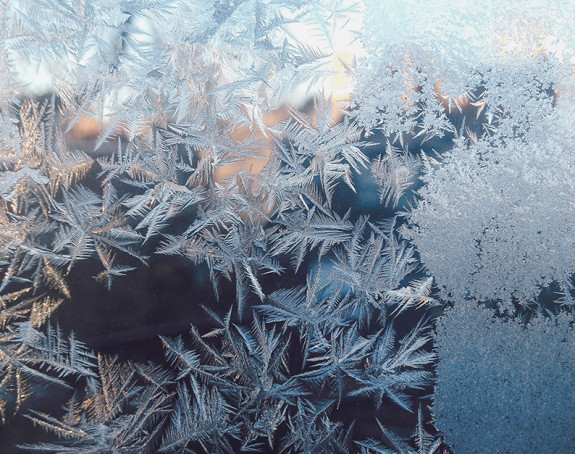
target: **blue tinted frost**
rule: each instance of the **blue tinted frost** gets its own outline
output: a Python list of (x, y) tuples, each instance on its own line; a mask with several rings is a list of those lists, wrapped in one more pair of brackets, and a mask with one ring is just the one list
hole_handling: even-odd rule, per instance
[[(2, 0), (0, 8), (0, 449), (58, 453), (427, 453), (561, 453), (573, 450), (573, 296), (575, 168), (573, 129), (575, 114), (575, 9), (572, 2), (515, 1), (243, 0)], [(149, 313), (157, 324), (138, 352), (127, 341), (114, 344), (114, 355), (90, 336), (98, 321), (75, 325), (85, 312), (103, 317), (106, 326), (142, 325)], [(353, 55), (339, 44), (361, 16), (365, 20)], [(146, 292), (159, 269), (179, 285)], [(179, 320), (162, 325), (164, 315), (173, 311)], [(45, 438), (30, 430), (31, 423), (45, 430)]]
[(439, 358), (433, 410), (437, 427), (444, 433), (446, 440), (455, 452), (470, 453), (498, 452), (505, 453), (521, 453), (540, 452), (551, 453), (570, 452), (575, 444), (574, 429), (575, 399), (572, 388), (575, 377), (575, 334), (568, 318), (563, 316), (555, 319), (534, 318), (526, 327), (516, 322), (505, 322), (494, 319), (491, 311), (469, 305), (458, 305), (440, 319), (437, 330), (437, 351)]

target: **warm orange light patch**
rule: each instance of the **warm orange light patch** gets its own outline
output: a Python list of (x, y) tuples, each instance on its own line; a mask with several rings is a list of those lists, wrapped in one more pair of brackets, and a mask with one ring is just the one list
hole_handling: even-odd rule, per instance
[[(268, 162), (271, 154), (271, 150), (273, 146), (272, 139), (266, 136), (257, 128), (252, 132), (251, 128), (246, 126), (234, 129), (232, 133), (232, 139), (235, 144), (247, 139), (253, 133), (255, 139), (261, 141), (261, 147), (258, 151), (259, 156), (242, 159), (236, 162), (219, 166), (214, 170), (214, 178), (218, 183), (236, 174), (241, 171), (248, 171), (254, 174), (259, 174)], [(289, 112), (288, 108), (284, 106), (270, 112), (263, 117), (263, 124), (267, 127), (275, 126), (276, 124), (289, 118)]]
[(352, 88), (351, 79), (348, 73), (349, 73), (353, 66), (354, 62), (354, 55), (350, 52), (343, 51), (335, 53), (333, 61), (333, 69), (337, 74), (331, 77), (330, 84), (330, 92), (329, 94), (333, 103), (332, 108), (333, 124), (337, 124), (343, 118), (343, 114), (338, 107), (338, 103), (351, 100), (350, 99)]
[(350, 83), (351, 83), (350, 78), (347, 73), (350, 71), (353, 65), (353, 55), (349, 52), (335, 52), (333, 64), (333, 70), (339, 74), (332, 76), (331, 81), (331, 89), (333, 93), (343, 97), (341, 99), (349, 99)]
[(440, 99), (444, 109), (449, 110), (450, 104), (450, 100), (457, 105), (461, 109), (465, 109), (467, 106), (469, 101), (467, 97), (463, 95), (458, 97), (453, 98), (450, 94), (444, 91), (443, 83), (444, 82), (440, 81), (435, 84), (434, 88), (436, 93)]
[(81, 116), (76, 124), (67, 134), (67, 140), (74, 143), (79, 142), (92, 139), (98, 135), (100, 131), (100, 126), (96, 120), (87, 116)]
[[(234, 129), (231, 134), (232, 142), (238, 144), (252, 136), (261, 146), (253, 152), (258, 156), (241, 159), (233, 163), (219, 165), (214, 170), (214, 178), (216, 182), (221, 182), (243, 171), (247, 171), (255, 175), (261, 172), (269, 161), (274, 144), (272, 138), (267, 136), (257, 127), (242, 126)], [(81, 116), (77, 123), (66, 135), (68, 146), (76, 148), (85, 148), (86, 144), (94, 140), (101, 132), (102, 128), (95, 119), (85, 116)], [(331, 81), (334, 89), (332, 97), (333, 105), (333, 124), (337, 124), (344, 116), (337, 107), (336, 101), (349, 100), (350, 94), (349, 85), (351, 80), (347, 74), (337, 74)], [(266, 128), (274, 127), (280, 122), (288, 120), (290, 116), (290, 106), (286, 105), (271, 111), (263, 117), (263, 123)], [(347, 53), (334, 61), (334, 67), (342, 72), (348, 72), (352, 59), (351, 54)], [(123, 127), (120, 134), (124, 133)], [(198, 154), (203, 155), (204, 151)], [(311, 116), (315, 116), (312, 111)]]
[[(241, 160), (232, 164), (221, 165), (215, 169), (214, 176), (215, 180), (219, 182), (236, 174), (241, 171), (248, 171), (253, 174), (258, 174), (268, 163), (273, 145), (273, 141), (256, 128), (253, 133), (251, 127), (241, 127), (234, 129), (232, 136), (233, 141), (237, 143), (248, 138), (252, 133), (256, 140), (261, 140), (262, 144), (258, 157), (253, 157)], [(354, 55), (350, 52), (343, 51), (334, 53), (333, 64), (333, 71), (337, 73), (329, 79), (329, 91), (326, 96), (331, 97), (332, 107), (332, 125), (339, 123), (343, 117), (340, 107), (344, 102), (350, 100), (352, 85), (349, 73), (354, 64)], [(288, 106), (284, 106), (270, 112), (263, 118), (263, 122), (266, 127), (272, 127), (282, 121), (289, 119), (290, 115)], [(315, 114), (311, 111), (310, 116), (315, 119)]]

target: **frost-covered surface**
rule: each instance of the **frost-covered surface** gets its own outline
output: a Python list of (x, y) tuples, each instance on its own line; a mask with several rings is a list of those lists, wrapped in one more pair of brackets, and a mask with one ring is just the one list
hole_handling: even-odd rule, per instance
[[(575, 113), (573, 9), (569, 2), (470, 2), (366, 1), (363, 6), (348, 0), (215, 0), (211, 2), (14, 0), (0, 4), (0, 415), (0, 448), (63, 453), (123, 452), (439, 453), (448, 449), (439, 432), (456, 452), (568, 452), (574, 408), (567, 398), (573, 376), (572, 340), (575, 186), (572, 123)], [(121, 340), (113, 352), (89, 336), (96, 324), (137, 327), (152, 319), (145, 348), (137, 351)], [(357, 61), (338, 52), (337, 36), (364, 9), (363, 56)], [(334, 103), (325, 90), (335, 86), (333, 58), (354, 85), (344, 102)], [(165, 273), (180, 286), (148, 287), (153, 270)], [(169, 328), (153, 322), (175, 309), (178, 322)], [(1, 446), (14, 427), (26, 427), (24, 436)], [(496, 423), (497, 405), (509, 411), (510, 424)], [(473, 365), (473, 394), (460, 385)], [(43, 89), (26, 83), (48, 73)], [(291, 102), (309, 87), (309, 103)], [(86, 326), (78, 322), (84, 313), (97, 314)], [(90, 126), (96, 131), (80, 142), (77, 138)], [(51, 435), (33, 433), (30, 421)], [(183, 262), (188, 280), (177, 281)], [(529, 425), (528, 414), (541, 424)]]
[[(387, 135), (411, 133), (428, 138), (441, 135), (457, 127), (445, 116), (450, 109), (463, 109), (482, 124), (461, 125), (455, 146), (443, 156), (439, 166), (427, 172), (419, 206), (410, 215), (410, 226), (404, 233), (417, 246), (422, 262), (449, 298), (458, 299), (469, 297), (480, 300), (533, 300), (542, 288), (555, 280), (568, 292), (574, 256), (571, 213), (575, 176), (573, 162), (573, 139), (569, 131), (573, 110), (573, 34), (565, 26), (573, 14), (568, 6), (557, 4), (552, 7), (538, 3), (490, 2), (479, 6), (470, 2), (437, 2), (429, 8), (418, 8), (417, 2), (384, 3), (368, 1), (368, 17), (374, 31), (364, 39), (372, 52), (365, 62), (365, 71), (358, 71), (358, 87), (354, 96), (358, 120), (365, 128), (381, 130)], [(386, 27), (376, 28), (377, 18), (387, 12), (402, 31), (395, 35)]]
[(556, 280), (566, 292), (570, 288), (569, 277), (572, 272), (572, 260), (575, 255), (572, 237), (572, 220), (575, 177), (573, 154), (574, 139), (565, 131), (568, 124), (565, 117), (573, 110), (569, 90), (561, 96), (560, 81), (552, 77), (558, 73), (558, 63), (552, 64), (540, 58), (528, 66), (507, 71), (506, 78), (493, 75), (490, 81), (497, 89), (486, 89), (480, 106), (494, 104), (501, 106), (499, 118), (492, 119), (490, 130), (480, 138), (473, 135), (467, 140), (461, 137), (439, 166), (425, 175), (426, 187), (420, 191), (422, 202), (410, 216), (411, 226), (405, 235), (414, 241), (427, 268), (453, 298), (471, 297), (479, 300), (500, 299), (505, 301), (514, 296), (523, 301), (535, 299), (541, 288)]
[(434, 420), (454, 452), (471, 453), (499, 452), (504, 453), (522, 453), (539, 452), (554, 453), (571, 452), (575, 445), (574, 429), (575, 397), (570, 390), (575, 379), (575, 336), (570, 317), (563, 316), (553, 319), (535, 318), (525, 326), (515, 321), (506, 322), (494, 318), (492, 311), (472, 305), (460, 304), (449, 310), (439, 323), (437, 329), (438, 376), (435, 391)]
[(453, 299), (474, 298), (480, 301), (501, 299), (507, 302), (514, 296), (525, 302), (537, 298), (541, 288), (556, 280), (565, 291), (569, 289), (575, 254), (575, 245), (573, 237), (573, 198), (575, 194), (575, 162), (571, 143), (540, 135), (541, 140), (526, 142), (520, 139), (503, 139), (483, 140), (469, 146), (463, 144), (452, 150), (439, 168), (426, 175), (427, 186), (420, 192), (424, 200), (410, 217), (411, 227), (405, 233), (417, 246), (422, 261)]

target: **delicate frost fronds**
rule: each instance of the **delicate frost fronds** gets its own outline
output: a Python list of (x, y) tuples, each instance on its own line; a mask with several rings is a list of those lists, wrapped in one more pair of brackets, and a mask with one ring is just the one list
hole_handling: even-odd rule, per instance
[[(56, 435), (54, 441), (23, 446), (28, 450), (63, 453), (373, 453), (436, 453), (445, 448), (434, 435), (427, 409), (436, 367), (435, 420), (455, 449), (484, 452), (495, 438), (533, 452), (538, 441), (507, 434), (504, 422), (493, 429), (462, 411), (482, 412), (465, 401), (473, 392), (459, 392), (467, 369), (490, 386), (473, 385), (475, 392), (505, 393), (510, 381), (528, 390), (528, 399), (514, 394), (476, 399), (497, 416), (510, 407), (517, 422), (526, 414), (543, 427), (552, 418), (547, 444), (564, 453), (571, 429), (537, 387), (551, 385), (529, 369), (529, 380), (519, 373), (535, 360), (555, 376), (555, 394), (567, 388), (570, 327), (566, 314), (553, 323), (533, 316), (573, 304), (575, 165), (573, 150), (575, 11), (570, 2), (462, 1), (330, 0), (95, 0), (11, 0), (0, 2), (0, 410), (4, 425), (21, 414)], [(191, 292), (194, 298), (173, 304), (206, 304), (212, 323), (209, 329), (200, 316), (190, 332), (153, 338), (166, 352), (145, 365), (93, 353), (75, 337), (52, 327), (82, 295), (73, 279), (86, 269), (107, 287), (149, 284), (123, 279), (128, 272), (149, 263), (151, 273), (158, 262), (177, 261), (190, 267), (195, 286), (206, 272), (215, 292)], [(40, 386), (73, 394), (63, 415), (42, 410)], [(529, 328), (477, 315), (474, 302), (486, 302), (503, 320), (518, 311)], [(365, 47), (347, 58), (348, 25), (365, 12), (365, 25), (355, 38)], [(498, 347), (488, 355), (500, 369), (487, 378), (482, 353), (492, 343)], [(526, 345), (534, 357), (502, 360), (510, 344), (517, 353)], [(457, 304), (438, 321), (436, 340), (429, 332), (446, 302)], [(473, 432), (495, 434), (482, 445)], [(468, 349), (469, 333), (485, 342)], [(342, 78), (350, 82), (344, 93), (336, 87)], [(138, 323), (141, 314), (123, 314)], [(501, 379), (510, 363), (515, 369)]]

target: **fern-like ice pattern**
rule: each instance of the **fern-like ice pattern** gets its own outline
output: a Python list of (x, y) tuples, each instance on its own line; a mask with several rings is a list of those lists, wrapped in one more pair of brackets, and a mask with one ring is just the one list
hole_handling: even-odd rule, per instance
[[(575, 448), (571, 384), (573, 380), (573, 222), (575, 183), (573, 153), (575, 10), (568, 2), (447, 2), (320, 0), (107, 1), (57, 0), (10, 0), (0, 2), (0, 424), (0, 449), (50, 453), (352, 453), (567, 452)], [(137, 359), (123, 343), (114, 355), (78, 330), (69, 314), (86, 308), (85, 275), (110, 292), (146, 284), (129, 279), (160, 263), (183, 263), (208, 284), (189, 301), (175, 302), (198, 309), (188, 329), (160, 328)], [(348, 23), (363, 19), (362, 55), (347, 61), (336, 49)], [(344, 66), (350, 83), (344, 100), (334, 87), (334, 60)], [(41, 94), (26, 77), (49, 73), (49, 87)], [(44, 430), (19, 437), (6, 435), (19, 426)], [(118, 297), (109, 324), (114, 325), (126, 301)], [(80, 136), (90, 126), (95, 131), (87, 138)], [(303, 91), (308, 102), (293, 101)]]

